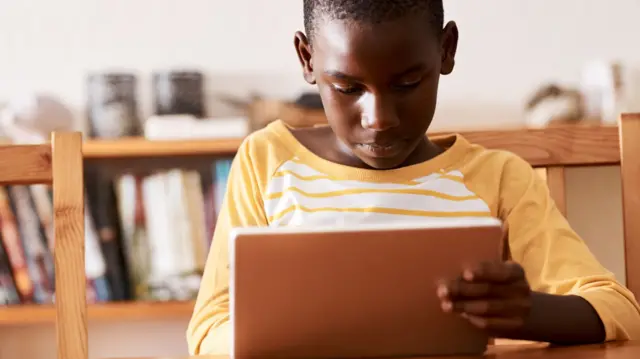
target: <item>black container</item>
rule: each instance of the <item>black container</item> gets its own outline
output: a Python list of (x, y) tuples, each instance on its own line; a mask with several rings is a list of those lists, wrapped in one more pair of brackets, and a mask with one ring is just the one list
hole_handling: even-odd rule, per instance
[(198, 118), (202, 118), (206, 117), (206, 112), (204, 89), (204, 75), (197, 71), (169, 71), (165, 72), (157, 72), (153, 74), (153, 83), (154, 111), (156, 115), (192, 115)]
[(137, 91), (137, 79), (134, 74), (126, 73), (104, 73), (89, 75), (87, 81), (87, 107), (90, 130), (90, 136), (96, 138), (115, 138), (141, 135), (141, 127), (138, 110)]

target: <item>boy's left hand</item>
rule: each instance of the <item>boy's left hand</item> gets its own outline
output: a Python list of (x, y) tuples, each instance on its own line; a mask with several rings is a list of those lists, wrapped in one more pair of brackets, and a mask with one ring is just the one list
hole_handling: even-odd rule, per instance
[(459, 313), (477, 327), (496, 333), (515, 331), (523, 328), (531, 307), (531, 290), (522, 267), (514, 262), (489, 262), (463, 270), (462, 275), (457, 278), (443, 282), (438, 288), (438, 295), (441, 301), (442, 309), (446, 312)]

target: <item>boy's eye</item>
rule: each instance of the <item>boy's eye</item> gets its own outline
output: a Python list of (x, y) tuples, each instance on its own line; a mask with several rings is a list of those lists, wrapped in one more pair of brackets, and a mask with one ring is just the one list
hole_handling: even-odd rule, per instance
[(418, 80), (407, 81), (400, 83), (397, 85), (396, 86), (397, 88), (402, 90), (411, 89), (416, 87), (421, 83), (422, 79), (416, 79)]
[(360, 92), (361, 92), (361, 88), (354, 86), (339, 86), (333, 85), (334, 89), (341, 93), (346, 94), (356, 94)]

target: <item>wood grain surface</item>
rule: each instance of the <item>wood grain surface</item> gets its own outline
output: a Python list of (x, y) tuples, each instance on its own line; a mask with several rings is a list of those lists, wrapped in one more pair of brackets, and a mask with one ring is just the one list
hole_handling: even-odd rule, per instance
[[(544, 167), (556, 165), (602, 165), (619, 163), (620, 157), (617, 127), (592, 125), (567, 125), (542, 129), (514, 129), (483, 131), (464, 131), (460, 132), (467, 140), (488, 148), (508, 150), (519, 155), (536, 167)], [(226, 156), (234, 154), (243, 140), (242, 138), (202, 140), (151, 141), (140, 138), (126, 138), (115, 140), (98, 140), (86, 141), (83, 145), (83, 152), (86, 159), (105, 159), (163, 158), (170, 157), (205, 156)], [(450, 131), (429, 133), (429, 136), (440, 136), (450, 134)]]
[(617, 127), (603, 126), (564, 126), (541, 129), (533, 129), (498, 131), (480, 131), (462, 132), (463, 136), (469, 141), (487, 148), (507, 150), (520, 156), (536, 167), (563, 166), (582, 166), (616, 164), (620, 162), (619, 136)]
[(640, 296), (640, 114), (631, 114), (622, 116), (620, 130), (620, 150), (622, 154), (621, 163), (621, 175), (623, 202), (623, 219), (625, 254), (626, 280), (627, 287), (637, 296)]
[(80, 133), (53, 133), (52, 138), (52, 160), (54, 226), (55, 236), (54, 253), (56, 288), (56, 322), (58, 359), (86, 359), (88, 354), (87, 319), (85, 257), (83, 160), (82, 155), (82, 138)]
[[(640, 344), (636, 342), (627, 342), (625, 343), (612, 343), (600, 345), (557, 348), (550, 348), (544, 344), (536, 344), (493, 346), (488, 350), (486, 355), (478, 358), (507, 359), (636, 359), (640, 358)], [(141, 358), (119, 358), (122, 359), (230, 359), (230, 356), (200, 356), (190, 357), (163, 357)], [(464, 357), (449, 356), (445, 357), (426, 357), (422, 359), (469, 359), (473, 357)], [(414, 359), (420, 359), (422, 358), (411, 358)]]
[(0, 183), (7, 184), (20, 184), (51, 183), (52, 178), (51, 165), (51, 148), (47, 145), (0, 145)]

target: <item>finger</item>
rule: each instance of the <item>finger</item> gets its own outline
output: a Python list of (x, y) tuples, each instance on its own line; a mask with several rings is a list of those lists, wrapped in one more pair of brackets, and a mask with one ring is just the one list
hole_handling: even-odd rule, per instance
[(527, 282), (522, 281), (509, 284), (494, 284), (486, 282), (468, 282), (459, 278), (450, 282), (439, 289), (438, 294), (441, 299), (459, 300), (479, 298), (500, 298), (523, 297), (529, 295), (530, 289)]
[(468, 315), (472, 315), (484, 317), (512, 317), (516, 316), (525, 317), (529, 312), (531, 307), (530, 302), (527, 298), (516, 298), (518, 299), (500, 300), (477, 300), (467, 301), (451, 302), (451, 311), (455, 312), (464, 313)]
[(498, 332), (511, 331), (519, 329), (524, 326), (524, 318), (520, 317), (500, 318), (502, 317), (485, 317), (470, 315), (463, 314), (462, 316), (468, 320), (471, 324), (478, 328), (490, 331)]
[(450, 298), (451, 292), (450, 287), (451, 287), (450, 283), (442, 281), (439, 285), (438, 283), (437, 291), (437, 295), (441, 300), (445, 300)]
[(474, 267), (468, 268), (463, 271), (463, 278), (468, 281), (486, 281), (498, 283), (507, 283), (520, 280), (526, 277), (523, 268), (518, 264), (509, 260), (508, 262), (484, 262)]
[(452, 299), (465, 298), (471, 297), (472, 298), (489, 297), (492, 291), (492, 284), (487, 282), (478, 282), (474, 283), (465, 281), (461, 278), (450, 281), (447, 286), (448, 297)]

